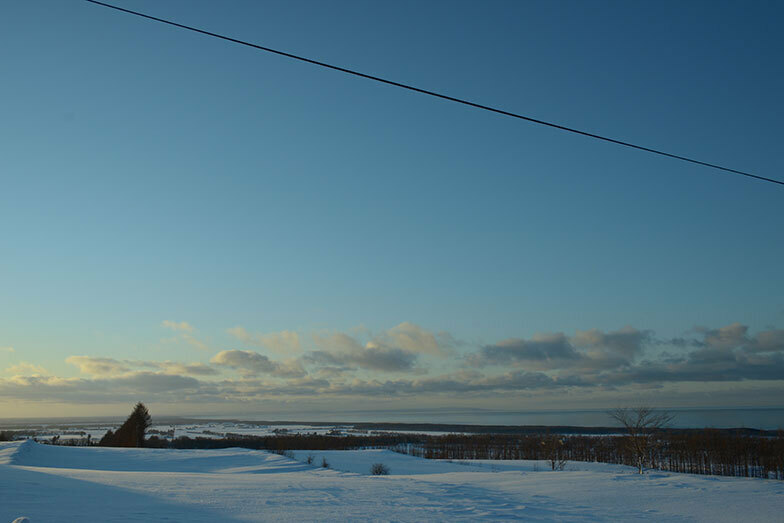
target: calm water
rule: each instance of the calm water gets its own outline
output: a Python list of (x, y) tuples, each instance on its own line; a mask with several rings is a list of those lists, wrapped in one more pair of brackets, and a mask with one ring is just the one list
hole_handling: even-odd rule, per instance
[[(234, 416), (249, 420), (285, 420), (343, 422), (458, 423), (496, 425), (533, 425), (616, 426), (605, 410), (556, 411), (528, 411), (518, 412), (450, 409), (414, 409), (395, 411), (357, 411), (333, 413), (313, 412), (266, 413), (254, 416)], [(731, 428), (744, 427), (771, 430), (784, 429), (784, 408), (712, 408), (710, 409), (668, 409), (667, 411), (675, 416), (672, 427), (681, 428)]]

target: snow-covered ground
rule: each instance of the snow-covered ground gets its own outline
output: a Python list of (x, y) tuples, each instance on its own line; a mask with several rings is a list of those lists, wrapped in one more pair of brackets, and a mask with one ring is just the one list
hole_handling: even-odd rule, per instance
[[(428, 461), (383, 450), (293, 452), (294, 458), (245, 449), (192, 450), (59, 447), (19, 441), (0, 444), (0, 523), (27, 515), (32, 523), (56, 521), (313, 521), (317, 520), (362, 521), (530, 520), (535, 521), (781, 521), (784, 513), (784, 481), (717, 477), (654, 472), (640, 476), (626, 466), (571, 462), (565, 471), (549, 472), (544, 462), (518, 461)], [(372, 463), (384, 463), (391, 471), (389, 476), (370, 476)], [(320, 466), (325, 458), (331, 468)], [(304, 463), (312, 454), (313, 465)]]
[[(148, 429), (148, 435), (168, 439), (185, 436), (192, 438), (200, 438), (219, 439), (230, 435), (251, 436), (268, 436), (286, 434), (311, 434), (328, 435), (369, 434), (369, 431), (357, 430), (350, 424), (319, 425), (297, 424), (272, 424), (232, 421), (204, 421), (206, 422), (192, 423), (155, 424)], [(68, 424), (26, 424), (22, 423), (12, 424), (0, 424), (0, 430), (17, 431), (21, 432), (20, 439), (32, 435), (40, 440), (50, 440), (57, 435), (61, 441), (85, 439), (89, 435), (93, 441), (99, 441), (109, 429), (115, 430), (121, 425), (122, 421), (113, 424), (101, 423), (86, 424), (82, 423)], [(372, 431), (379, 434), (392, 432), (441, 435), (445, 432), (409, 431)]]

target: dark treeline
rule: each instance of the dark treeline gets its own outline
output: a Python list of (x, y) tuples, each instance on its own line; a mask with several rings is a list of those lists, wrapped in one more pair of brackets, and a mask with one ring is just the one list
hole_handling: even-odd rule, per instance
[[(279, 452), (286, 450), (347, 450), (365, 448), (385, 448), (414, 456), (431, 459), (498, 459), (549, 460), (553, 458), (553, 446), (547, 444), (549, 434), (517, 435), (493, 434), (448, 435), (393, 434), (379, 435), (346, 435), (342, 436), (307, 434), (260, 436), (235, 436), (219, 439), (181, 437), (171, 441), (152, 436), (145, 445), (183, 449), (209, 449), (238, 447)], [(784, 479), (784, 431), (773, 437), (760, 437), (709, 429), (661, 434), (649, 450), (647, 467), (674, 472), (780, 479)], [(571, 461), (599, 462), (635, 466), (635, 457), (630, 453), (623, 436), (571, 436), (557, 436), (561, 441), (557, 448), (559, 458)]]
[[(647, 463), (649, 468), (686, 473), (784, 479), (784, 432), (775, 437), (757, 437), (714, 430), (660, 434), (648, 450)], [(543, 436), (475, 435), (471, 436), (451, 435), (404, 448), (407, 454), (433, 459), (512, 459), (549, 460), (551, 456)], [(571, 461), (600, 462), (636, 466), (636, 457), (630, 452), (624, 436), (563, 436), (559, 450), (560, 456)]]
[(434, 437), (415, 434), (349, 435), (339, 436), (313, 433), (311, 434), (288, 434), (261, 436), (230, 435), (225, 438), (218, 439), (197, 437), (193, 438), (185, 436), (169, 441), (155, 437), (148, 438), (147, 446), (161, 446), (180, 449), (210, 449), (238, 447), (279, 452), (287, 450), (352, 450), (364, 448), (381, 448), (396, 449), (403, 446), (418, 445)]

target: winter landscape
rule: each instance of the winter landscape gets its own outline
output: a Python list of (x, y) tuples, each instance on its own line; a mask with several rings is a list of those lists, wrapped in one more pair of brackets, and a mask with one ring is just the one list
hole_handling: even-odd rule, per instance
[[(68, 521), (357, 521), (465, 521), (488, 520), (571, 521), (779, 521), (784, 507), (784, 482), (653, 472), (639, 476), (632, 467), (591, 463), (571, 463), (562, 471), (551, 471), (545, 462), (519, 461), (435, 461), (411, 457), (384, 450), (294, 452), (291, 456), (244, 449), (196, 450), (54, 447), (26, 441), (0, 444), (0, 522), (26, 516), (33, 522)], [(382, 462), (389, 470), (389, 475), (371, 475), (371, 465)]]
[(140, 0), (15, 0), (0, 6), (0, 523), (167, 521), (527, 521), (784, 522), (784, 30), (784, 2), (765, 0)]

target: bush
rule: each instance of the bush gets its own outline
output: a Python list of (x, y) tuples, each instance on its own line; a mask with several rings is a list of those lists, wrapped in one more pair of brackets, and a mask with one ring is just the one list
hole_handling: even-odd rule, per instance
[(390, 471), (388, 467), (382, 463), (376, 463), (372, 465), (370, 470), (372, 475), (388, 475)]
[(321, 466), (324, 468), (329, 468), (329, 466), (330, 466), (325, 457), (323, 457)]
[(312, 455), (308, 455), (306, 459), (306, 463), (310, 465), (311, 464), (313, 464), (314, 458), (314, 456)]

